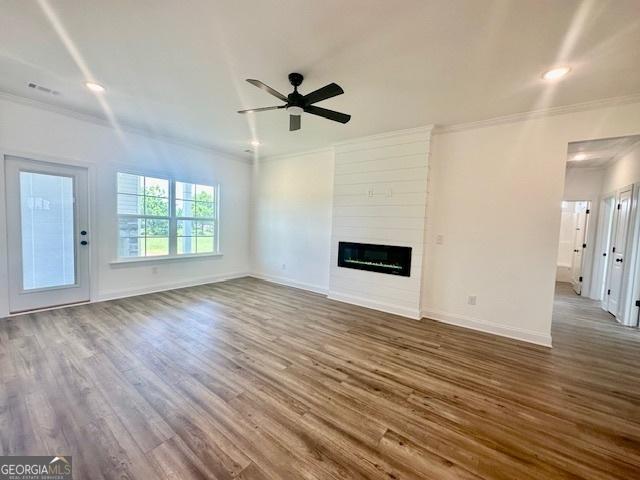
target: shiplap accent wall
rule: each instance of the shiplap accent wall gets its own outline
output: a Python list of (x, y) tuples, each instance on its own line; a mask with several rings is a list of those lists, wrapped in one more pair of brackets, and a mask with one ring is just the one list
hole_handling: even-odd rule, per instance
[[(432, 127), (424, 127), (350, 141), (335, 146), (335, 162), (329, 298), (357, 304), (414, 318), (420, 318), (421, 286), (424, 248), (428, 175), (428, 163)], [(373, 272), (337, 267), (338, 241), (405, 246), (412, 247), (411, 277), (403, 277)]]

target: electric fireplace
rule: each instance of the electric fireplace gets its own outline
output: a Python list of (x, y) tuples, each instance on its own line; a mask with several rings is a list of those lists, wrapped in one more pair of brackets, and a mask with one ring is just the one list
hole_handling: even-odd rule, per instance
[(339, 242), (338, 257), (338, 267), (357, 269), (389, 274), (410, 277), (411, 254), (412, 250), (411, 247), (343, 242)]

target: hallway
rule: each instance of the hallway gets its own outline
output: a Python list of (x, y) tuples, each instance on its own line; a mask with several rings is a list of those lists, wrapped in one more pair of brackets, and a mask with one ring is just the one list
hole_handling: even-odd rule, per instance
[(615, 350), (617, 355), (629, 355), (629, 364), (640, 365), (640, 329), (626, 327), (617, 322), (614, 316), (601, 309), (599, 302), (576, 295), (569, 283), (556, 283), (556, 292), (554, 304), (552, 334), (554, 350), (561, 346), (563, 351), (569, 350), (577, 352), (583, 348), (593, 350), (596, 345), (587, 346), (587, 343), (597, 342), (598, 352), (590, 352), (599, 357), (606, 357), (601, 350), (602, 348)]

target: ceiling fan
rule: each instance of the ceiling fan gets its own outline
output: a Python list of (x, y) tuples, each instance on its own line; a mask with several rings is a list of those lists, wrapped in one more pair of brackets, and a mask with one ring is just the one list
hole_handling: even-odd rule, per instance
[(241, 114), (280, 109), (285, 109), (289, 112), (290, 118), (290, 123), (289, 130), (292, 131), (301, 129), (301, 114), (304, 112), (322, 117), (345, 124), (350, 120), (351, 116), (343, 113), (323, 108), (313, 105), (318, 102), (340, 95), (344, 93), (343, 89), (335, 83), (329, 84), (306, 95), (299, 93), (297, 89), (303, 81), (303, 75), (296, 73), (290, 73), (288, 76), (290, 83), (294, 86), (294, 91), (287, 96), (282, 94), (260, 81), (253, 79), (247, 79), (247, 82), (267, 92), (281, 100), (287, 102), (284, 105), (251, 109), (238, 111)]

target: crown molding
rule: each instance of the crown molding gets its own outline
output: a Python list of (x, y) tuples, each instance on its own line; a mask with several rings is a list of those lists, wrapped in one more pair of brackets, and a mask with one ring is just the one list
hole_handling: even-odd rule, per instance
[(613, 97), (570, 105), (546, 108), (524, 112), (503, 116), (472, 122), (439, 126), (434, 129), (433, 134), (436, 135), (480, 128), (546, 117), (585, 111), (640, 102), (640, 93), (626, 96)]
[[(245, 158), (203, 142), (200, 142), (180, 136), (162, 133), (161, 135), (143, 127), (126, 122), (119, 121), (118, 125), (125, 132), (172, 144), (178, 146), (193, 149), (206, 153), (224, 157), (225, 159), (242, 162), (248, 164), (252, 164), (252, 159)], [(46, 102), (17, 95), (4, 91), (0, 91), (0, 99), (14, 103), (32, 107), (58, 114), (81, 121), (112, 129), (114, 128), (106, 117), (101, 116), (78, 111), (78, 110), (53, 104)]]

